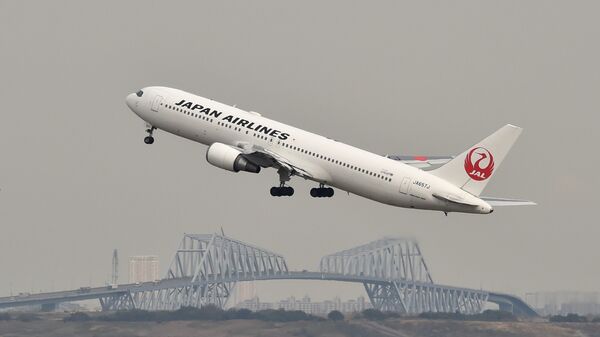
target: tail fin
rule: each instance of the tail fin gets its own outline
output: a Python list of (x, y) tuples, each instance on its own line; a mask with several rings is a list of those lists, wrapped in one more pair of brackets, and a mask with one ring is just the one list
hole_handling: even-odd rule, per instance
[(451, 183), (478, 197), (489, 181), (494, 172), (496, 171), (507, 154), (521, 133), (523, 128), (508, 124), (456, 157), (443, 166), (429, 172)]

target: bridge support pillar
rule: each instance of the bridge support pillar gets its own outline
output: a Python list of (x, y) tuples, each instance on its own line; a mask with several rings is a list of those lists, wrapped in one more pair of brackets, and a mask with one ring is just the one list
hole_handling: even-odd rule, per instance
[(374, 308), (381, 311), (390, 311), (404, 313), (408, 313), (403, 303), (399, 292), (394, 283), (390, 282), (386, 282), (384, 283), (364, 283), (365, 289), (373, 307)]
[(512, 303), (508, 303), (502, 302), (497, 304), (499, 305), (499, 310), (502, 311), (513, 313), (513, 307)]
[(128, 291), (127, 293), (119, 294), (113, 296), (101, 297), (99, 299), (102, 311), (110, 311), (129, 310), (136, 309), (135, 303), (130, 293)]

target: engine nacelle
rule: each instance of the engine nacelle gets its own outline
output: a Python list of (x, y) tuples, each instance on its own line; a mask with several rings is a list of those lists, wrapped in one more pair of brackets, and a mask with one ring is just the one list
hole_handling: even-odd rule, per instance
[(217, 167), (234, 172), (245, 171), (255, 173), (259, 173), (261, 168), (260, 166), (253, 163), (246, 159), (239, 150), (222, 143), (214, 143), (207, 149), (206, 158), (209, 163)]

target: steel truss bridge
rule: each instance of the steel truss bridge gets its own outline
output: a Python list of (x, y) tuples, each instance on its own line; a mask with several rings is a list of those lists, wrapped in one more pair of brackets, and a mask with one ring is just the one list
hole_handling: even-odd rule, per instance
[(31, 305), (41, 305), (42, 309), (51, 310), (59, 303), (93, 299), (98, 299), (103, 310), (122, 310), (133, 309), (156, 310), (175, 310), (184, 306), (200, 307), (209, 304), (224, 308), (237, 282), (267, 280), (321, 280), (362, 283), (374, 308), (384, 311), (391, 311), (409, 314), (416, 314), (424, 312), (458, 312), (466, 314), (474, 314), (482, 312), (487, 301), (498, 304), (500, 309), (524, 316), (537, 316), (536, 312), (518, 297), (506, 294), (435, 284), (417, 242), (413, 239), (399, 238), (385, 238), (325, 256), (320, 260), (320, 271), (290, 271), (284, 257), (271, 251), (218, 234), (185, 234), (173, 258), (165, 278), (155, 282), (91, 288), (86, 287), (75, 290), (6, 297), (0, 298), (0, 309)]

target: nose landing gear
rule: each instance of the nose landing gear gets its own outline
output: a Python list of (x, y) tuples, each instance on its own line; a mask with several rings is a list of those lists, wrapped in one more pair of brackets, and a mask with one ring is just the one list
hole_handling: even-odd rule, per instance
[(148, 134), (149, 135), (144, 138), (144, 143), (149, 145), (154, 143), (153, 131), (156, 130), (156, 127), (151, 127), (146, 130), (146, 131)]

